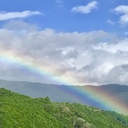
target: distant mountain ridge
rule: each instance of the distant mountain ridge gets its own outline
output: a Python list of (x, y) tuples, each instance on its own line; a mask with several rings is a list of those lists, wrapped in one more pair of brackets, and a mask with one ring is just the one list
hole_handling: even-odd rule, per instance
[[(33, 97), (33, 98), (42, 97), (44, 97), (43, 98), (48, 96), (51, 100), (51, 101), (59, 102), (63, 102), (80, 103), (84, 104), (83, 103), (75, 93), (73, 90), (69, 90), (71, 91), (69, 92), (64, 91), (66, 85), (58, 85), (50, 84), (40, 83), (32, 82), (14, 81), (0, 80), (0, 88), (5, 88), (10, 90), (14, 92), (18, 92), (18, 93)], [(109, 85), (95, 86), (88, 86), (90, 85), (84, 86), (77, 86), (73, 87), (77, 90), (77, 88), (82, 88), (86, 89), (87, 88), (99, 91), (99, 90), (111, 94), (115, 97), (116, 97), (123, 103), (128, 106), (128, 86), (124, 85), (114, 84), (107, 84)], [(92, 106), (104, 109), (101, 105), (93, 100), (90, 99), (90, 97), (83, 97), (85, 98), (84, 100), (86, 105)]]
[(90, 86), (90, 88), (94, 89), (95, 87), (95, 91), (98, 90), (108, 93), (116, 97), (126, 104), (128, 104), (128, 86), (127, 85), (113, 84), (106, 84), (108, 85), (96, 86)]

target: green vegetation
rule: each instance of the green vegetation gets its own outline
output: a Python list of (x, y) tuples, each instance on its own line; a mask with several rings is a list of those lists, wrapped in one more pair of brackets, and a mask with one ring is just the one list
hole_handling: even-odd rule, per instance
[(34, 99), (30, 97), (11, 92), (11, 91), (1, 88), (0, 91), (0, 128), (128, 128), (128, 117), (120, 114), (114, 113), (116, 112), (104, 111), (96, 108), (90, 107), (88, 107), (84, 105), (73, 103), (54, 103), (50, 101), (49, 97), (41, 98), (36, 98)]

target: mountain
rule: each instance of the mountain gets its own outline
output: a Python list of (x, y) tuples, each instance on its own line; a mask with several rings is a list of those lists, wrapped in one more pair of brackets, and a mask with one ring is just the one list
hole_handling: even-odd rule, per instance
[(117, 112), (107, 111), (103, 110), (92, 107), (90, 107), (76, 103), (71, 103), (65, 102), (61, 103), (57, 102), (51, 102), (49, 98), (50, 97), (40, 98), (31, 98), (31, 97), (12, 92), (1, 87), (0, 92), (0, 127), (3, 128), (55, 128), (128, 128), (128, 116), (126, 116), (116, 113)]
[(89, 88), (94, 89), (92, 90), (99, 91), (109, 93), (110, 95), (114, 95), (113, 96), (118, 98), (119, 100), (128, 105), (128, 86), (127, 85), (113, 84), (107, 84), (109, 85), (95, 86), (89, 86)]
[[(128, 106), (128, 86), (125, 85), (113, 84), (98, 86), (70, 86), (68, 87), (72, 89), (67, 89), (67, 86), (63, 85), (46, 84), (42, 83), (26, 82), (12, 81), (0, 80), (0, 88), (2, 88), (2, 87), (18, 93), (33, 97), (34, 98), (40, 97), (44, 97), (48, 96), (51, 100), (51, 101), (56, 102), (63, 102), (78, 103), (85, 104), (89, 106), (93, 106), (98, 108), (105, 109), (98, 101), (96, 101), (88, 96), (88, 95), (83, 97), (81, 94), (81, 96), (73, 90), (87, 90), (85, 89), (92, 91), (90, 90), (95, 90), (95, 92), (99, 93), (103, 92), (104, 93), (109, 94), (112, 96), (117, 98), (123, 104), (125, 104), (125, 106)], [(71, 88), (73, 87), (74, 89)]]

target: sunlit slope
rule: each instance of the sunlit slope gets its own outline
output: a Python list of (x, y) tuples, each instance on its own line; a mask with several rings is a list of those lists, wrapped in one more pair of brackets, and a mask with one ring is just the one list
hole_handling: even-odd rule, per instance
[(128, 117), (115, 113), (105, 111), (91, 107), (89, 107), (75, 103), (71, 104), (72, 103), (56, 103), (51, 102), (49, 98), (48, 97), (42, 98), (38, 98), (34, 99), (30, 97), (11, 92), (11, 91), (1, 88), (0, 91), (0, 99), (1, 103), (0, 108), (0, 115), (1, 121), (0, 123), (2, 128), (15, 128), (13, 127), (20, 128), (70, 128), (77, 128), (75, 127), (82, 128), (127, 128), (128, 126)]

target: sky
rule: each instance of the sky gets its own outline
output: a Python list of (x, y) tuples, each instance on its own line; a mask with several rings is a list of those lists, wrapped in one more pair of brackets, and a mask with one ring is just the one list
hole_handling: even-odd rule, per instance
[[(112, 83), (124, 84), (128, 85), (128, 16), (128, 0), (109, 0), (105, 1), (101, 0), (69, 0), (33, 0), (29, 1), (25, 0), (5, 0), (1, 1), (0, 8), (0, 79), (12, 80), (29, 81), (39, 82), (46, 83), (57, 83), (58, 79), (65, 81), (72, 84), (89, 84), (98, 85)], [(25, 67), (23, 64), (16, 63), (10, 59), (8, 59), (12, 57), (14, 61), (18, 59), (17, 58), (27, 64), (27, 60), (29, 60), (31, 65), (37, 66), (38, 71), (33, 71), (35, 69)], [(46, 71), (42, 74), (38, 72), (41, 68), (41, 67)]]

